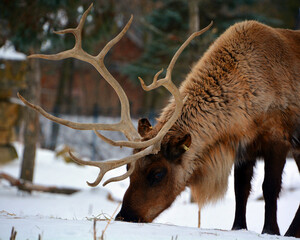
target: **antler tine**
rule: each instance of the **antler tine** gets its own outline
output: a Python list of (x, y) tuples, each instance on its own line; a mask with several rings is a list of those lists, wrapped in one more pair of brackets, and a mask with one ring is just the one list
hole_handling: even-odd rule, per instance
[(69, 49), (71, 50), (68, 50), (61, 52), (57, 54), (33, 54), (26, 57), (30, 59), (33, 58), (39, 58), (49, 60), (60, 60), (68, 58), (73, 57), (74, 49)]
[(81, 130), (90, 130), (95, 128), (104, 129), (102, 130), (120, 131), (120, 124), (116, 123), (117, 124), (101, 124), (95, 123), (91, 124), (87, 123), (79, 123), (70, 121), (60, 118), (54, 116), (46, 112), (44, 109), (37, 105), (33, 104), (29, 102), (23, 97), (18, 92), (17, 95), (19, 98), (24, 104), (38, 112), (50, 120), (66, 126), (74, 129)]
[(171, 60), (167, 69), (166, 77), (161, 79), (157, 80), (158, 76), (163, 72), (163, 69), (162, 69), (156, 73), (153, 79), (153, 83), (151, 85), (147, 86), (145, 84), (142, 78), (140, 77), (137, 78), (140, 80), (142, 86), (145, 91), (149, 91), (159, 87), (165, 84), (167, 81), (169, 82), (173, 81), (171, 79), (171, 74), (175, 64), (178, 58), (182, 52), (191, 41), (196, 37), (202, 34), (208, 30), (213, 24), (213, 21), (211, 21), (211, 22), (209, 25), (197, 32), (195, 32), (191, 35), (189, 37), (180, 47), (176, 52)]
[(71, 28), (58, 31), (54, 31), (54, 33), (59, 34), (71, 33), (74, 35), (75, 39), (75, 44), (73, 48), (69, 50), (67, 50), (57, 54), (52, 54), (48, 55), (44, 54), (33, 54), (28, 56), (28, 58), (41, 58), (49, 60), (60, 60), (72, 57), (80, 60), (87, 61), (85, 60), (92, 58), (89, 54), (82, 50), (81, 46), (82, 44), (82, 30), (87, 16), (91, 9), (93, 5), (93, 3), (92, 3), (82, 16), (78, 25), (76, 28)]
[[(162, 68), (161, 70), (156, 73), (153, 79), (153, 83), (151, 85), (147, 86), (145, 85), (144, 80), (140, 77), (137, 78), (141, 81), (140, 82), (142, 87), (145, 91), (149, 91), (158, 87), (157, 80), (158, 82), (158, 76), (162, 73), (164, 69)], [(161, 82), (163, 80), (160, 80), (160, 84)], [(162, 84), (158, 85), (161, 86), (161, 85)]]
[(97, 163), (99, 162), (89, 161), (85, 161), (78, 158), (69, 150), (69, 154), (73, 161), (77, 163), (77, 164), (84, 165), (99, 167), (100, 169), (100, 171), (97, 178), (94, 182), (91, 183), (87, 181), (87, 184), (94, 187), (98, 185), (102, 179), (105, 174), (108, 170), (104, 170), (102, 166), (102, 168), (100, 168)]
[[(88, 9), (84, 12), (76, 29), (75, 32), (76, 43), (78, 43), (78, 47), (81, 47), (82, 30), (86, 19), (88, 15), (88, 14), (93, 6), (93, 3), (91, 3)], [(76, 47), (76, 44), (75, 45)]]
[(135, 168), (135, 163), (133, 163), (132, 165), (131, 163), (129, 170), (124, 174), (120, 176), (108, 179), (108, 180), (103, 183), (103, 186), (105, 186), (110, 183), (113, 182), (115, 182), (123, 180), (130, 176), (133, 172)]
[(129, 20), (123, 29), (115, 38), (108, 42), (102, 50), (97, 56), (96, 58), (100, 60), (103, 60), (107, 53), (115, 44), (119, 42), (122, 37), (124, 36), (131, 25), (131, 24), (133, 20), (133, 16), (132, 14)]
[(74, 162), (75, 162), (82, 165), (86, 165), (98, 167), (100, 171), (95, 181), (91, 183), (87, 182), (88, 185), (94, 187), (98, 185), (101, 181), (103, 177), (106, 173), (107, 172), (111, 170), (127, 164), (130, 163), (130, 167), (128, 171), (124, 174), (120, 176), (108, 179), (103, 185), (104, 186), (110, 182), (119, 181), (124, 179), (131, 175), (135, 167), (135, 164), (137, 160), (153, 152), (154, 145), (149, 147), (137, 153), (127, 157), (118, 160), (102, 161), (103, 162), (88, 161), (82, 160), (78, 158), (69, 150), (69, 153)]
[(58, 34), (63, 34), (70, 33), (75, 34), (73, 33), (77, 30), (74, 28), (71, 28), (62, 30), (55, 31), (54, 29), (53, 33)]
[(202, 34), (208, 30), (213, 24), (213, 21), (211, 21), (209, 25), (197, 32), (195, 32), (189, 36), (189, 37), (181, 46), (174, 55), (167, 69), (166, 77), (169, 78), (171, 78), (171, 74), (174, 66), (178, 58), (187, 45), (196, 37)]

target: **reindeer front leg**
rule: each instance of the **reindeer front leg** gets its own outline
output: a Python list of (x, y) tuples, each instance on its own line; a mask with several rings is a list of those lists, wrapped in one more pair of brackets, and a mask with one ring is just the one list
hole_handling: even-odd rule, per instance
[(253, 157), (247, 157), (247, 159), (243, 159), (243, 161), (245, 162), (238, 162), (242, 160), (242, 159), (237, 159), (238, 163), (235, 163), (234, 170), (234, 180), (235, 200), (235, 217), (232, 229), (233, 230), (247, 229), (246, 216), (246, 208), (247, 202), (251, 188), (251, 181), (253, 173), (253, 169), (255, 164), (256, 156), (251, 156)]

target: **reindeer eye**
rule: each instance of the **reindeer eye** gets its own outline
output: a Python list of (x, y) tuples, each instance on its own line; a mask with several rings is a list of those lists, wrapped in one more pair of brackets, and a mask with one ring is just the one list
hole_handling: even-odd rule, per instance
[(163, 180), (164, 177), (166, 176), (167, 170), (166, 168), (158, 168), (160, 169), (156, 169), (152, 171), (151, 170), (147, 177), (148, 183), (149, 181), (150, 186), (154, 186)]

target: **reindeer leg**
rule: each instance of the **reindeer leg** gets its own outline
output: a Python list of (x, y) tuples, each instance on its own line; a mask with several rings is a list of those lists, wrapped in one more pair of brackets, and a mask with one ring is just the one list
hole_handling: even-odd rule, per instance
[(247, 159), (244, 159), (242, 163), (237, 163), (235, 164), (234, 173), (234, 180), (235, 198), (236, 202), (235, 215), (234, 224), (233, 222), (232, 230), (247, 229), (246, 218), (246, 207), (248, 198), (251, 188), (251, 181), (253, 173), (253, 169), (255, 164), (255, 157), (247, 157)]
[(290, 226), (285, 235), (286, 236), (292, 236), (298, 238), (300, 238), (300, 204), (298, 208), (298, 209), (292, 222)]
[(281, 188), (282, 173), (286, 160), (286, 156), (289, 148), (281, 142), (269, 142), (268, 146), (264, 147), (264, 153), (263, 153), (265, 161), (265, 176), (263, 184), (263, 194), (265, 201), (265, 221), (262, 233), (275, 234), (279, 235), (280, 234), (277, 222), (277, 199), (279, 195)]
[[(285, 234), (285, 236), (292, 236), (298, 238), (300, 238), (300, 204), (292, 222), (289, 228)], [(294, 144), (297, 143), (296, 141), (294, 141), (293, 148), (293, 156), (297, 165), (299, 171), (300, 173), (300, 145), (298, 140), (298, 143), (299, 144)], [(294, 136), (294, 140), (295, 139), (299, 139), (299, 131), (297, 136), (297, 138)]]

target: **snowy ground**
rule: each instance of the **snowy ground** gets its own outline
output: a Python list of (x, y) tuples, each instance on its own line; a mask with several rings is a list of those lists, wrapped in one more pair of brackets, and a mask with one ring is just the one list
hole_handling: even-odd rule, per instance
[[(34, 183), (79, 188), (83, 190), (70, 196), (35, 192), (31, 195), (24, 194), (11, 187), (4, 180), (0, 181), (0, 239), (9, 239), (11, 229), (14, 225), (17, 232), (17, 239), (38, 239), (39, 233), (43, 240), (50, 239), (93, 239), (93, 223), (92, 218), (97, 217), (104, 221), (97, 221), (97, 236), (98, 238), (108, 222), (103, 220), (110, 217), (118, 206), (128, 185), (128, 180), (117, 183), (112, 183), (104, 188), (100, 186), (92, 189), (86, 185), (85, 180), (93, 181), (99, 171), (91, 167), (80, 167), (72, 163), (67, 165), (60, 159), (56, 159), (53, 152), (45, 150), (38, 150)], [(115, 222), (111, 223), (105, 233), (104, 238), (108, 240), (117, 239), (164, 239), (168, 240), (205, 239), (292, 239), (277, 236), (263, 235), (259, 234), (263, 225), (264, 201), (258, 200), (261, 196), (261, 185), (263, 178), (263, 163), (259, 162), (256, 168), (256, 176), (253, 182), (253, 191), (248, 205), (247, 218), (249, 231), (229, 231), (233, 221), (234, 207), (233, 180), (231, 176), (228, 192), (223, 200), (214, 205), (209, 205), (202, 211), (201, 230), (197, 229), (197, 205), (189, 203), (189, 189), (182, 193), (171, 207), (160, 215), (153, 224), (139, 224)], [(300, 179), (297, 167), (293, 160), (288, 160), (283, 178), (283, 188), (278, 205), (278, 222), (282, 234), (286, 231), (299, 205), (300, 193)], [(18, 177), (20, 169), (20, 161), (16, 160), (11, 163), (0, 167), (0, 170)], [(16, 144), (20, 154), (22, 145)], [(115, 201), (111, 201), (108, 197), (110, 193)], [(115, 174), (111, 172), (106, 178)]]

